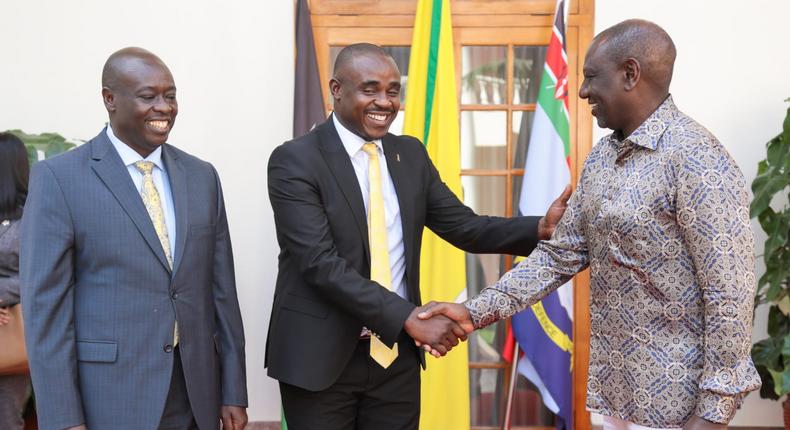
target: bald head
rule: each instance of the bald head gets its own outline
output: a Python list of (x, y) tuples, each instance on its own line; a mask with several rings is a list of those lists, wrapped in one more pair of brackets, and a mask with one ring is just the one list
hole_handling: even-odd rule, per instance
[(102, 73), (102, 87), (108, 88), (114, 90), (118, 90), (123, 76), (134, 73), (142, 67), (156, 67), (164, 69), (169, 74), (169, 70), (162, 60), (154, 54), (142, 48), (134, 47), (127, 47), (114, 52), (105, 62)]
[(659, 26), (649, 21), (637, 19), (630, 19), (617, 24), (598, 34), (593, 40), (590, 50), (602, 49), (606, 57), (617, 65), (623, 64), (627, 59), (632, 58), (638, 62), (641, 68), (642, 80), (660, 92), (667, 93), (671, 82), (676, 52), (675, 46), (670, 36)]
[(334, 65), (333, 72), (333, 76), (338, 77), (338, 75), (342, 75), (345, 71), (353, 67), (354, 60), (363, 57), (377, 57), (386, 59), (395, 64), (394, 59), (383, 49), (379, 46), (368, 43), (357, 43), (345, 47), (339, 52)]

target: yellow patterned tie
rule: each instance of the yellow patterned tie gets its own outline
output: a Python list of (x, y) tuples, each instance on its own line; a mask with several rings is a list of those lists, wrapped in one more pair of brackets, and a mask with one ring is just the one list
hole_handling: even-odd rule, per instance
[[(141, 194), (142, 199), (150, 218), (151, 218), (155, 231), (163, 249), (169, 266), (172, 270), (173, 263), (168, 233), (163, 210), (159, 193), (154, 183), (152, 174), (154, 165), (153, 162), (140, 160), (134, 163), (135, 167), (143, 174), (143, 178)], [(177, 345), (179, 338), (177, 321), (174, 327), (173, 347)]]
[[(381, 173), (377, 147), (374, 143), (365, 143), (362, 150), (367, 153), (369, 157), (368, 169), (369, 191), (368, 226), (371, 258), (371, 274), (370, 279), (391, 290), (391, 273), (382, 189)], [(374, 333), (371, 337), (370, 356), (384, 368), (388, 368), (398, 355), (398, 346), (396, 342), (392, 348), (387, 347)]]

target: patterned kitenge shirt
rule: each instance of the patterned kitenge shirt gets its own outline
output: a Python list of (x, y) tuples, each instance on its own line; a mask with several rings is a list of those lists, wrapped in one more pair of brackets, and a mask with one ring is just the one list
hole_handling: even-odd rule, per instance
[(716, 138), (705, 128), (677, 109), (670, 95), (629, 137), (619, 141), (615, 135), (606, 136), (592, 149), (565, 214), (550, 241), (541, 242), (531, 255), (494, 284), (466, 303), (477, 329), (507, 317), (537, 302), (588, 266), (591, 270), (590, 297), (590, 358), (587, 388), (587, 409), (650, 427), (681, 427), (692, 414), (714, 422), (728, 423), (746, 393), (759, 388), (761, 382), (750, 357), (754, 282), (754, 241), (749, 219), (749, 193), (740, 169)]

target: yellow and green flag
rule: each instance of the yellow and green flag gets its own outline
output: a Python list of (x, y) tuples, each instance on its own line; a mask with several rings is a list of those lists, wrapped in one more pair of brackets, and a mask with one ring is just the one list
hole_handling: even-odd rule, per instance
[[(461, 197), (459, 116), (449, 0), (418, 0), (410, 58), (405, 106), (404, 133), (421, 139), (443, 180), (456, 195)], [(461, 343), (441, 360), (428, 356), (427, 370), (422, 374), (422, 386), (421, 429), (468, 429), (470, 425), (469, 405), (468, 356), (467, 344)], [(464, 252), (445, 242), (427, 229), (422, 242), (420, 283), (423, 304), (431, 300), (453, 302), (466, 297), (465, 257)]]

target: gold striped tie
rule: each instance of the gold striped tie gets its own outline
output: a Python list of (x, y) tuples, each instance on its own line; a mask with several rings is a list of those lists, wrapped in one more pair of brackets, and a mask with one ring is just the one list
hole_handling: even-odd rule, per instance
[[(374, 143), (365, 143), (362, 150), (368, 154), (369, 203), (368, 216), (368, 224), (371, 259), (371, 274), (370, 279), (391, 290), (391, 273), (382, 189), (381, 173), (377, 147)], [(398, 355), (398, 346), (396, 342), (392, 348), (387, 347), (374, 333), (371, 337), (370, 356), (384, 368), (388, 368)]]
[[(134, 163), (135, 167), (143, 174), (143, 178), (141, 194), (142, 200), (151, 219), (156, 233), (164, 252), (169, 266), (172, 270), (173, 263), (168, 233), (163, 210), (159, 193), (154, 183), (152, 174), (154, 165), (153, 162), (140, 160)], [(178, 327), (177, 321), (174, 327), (173, 346), (177, 346), (179, 338)]]

